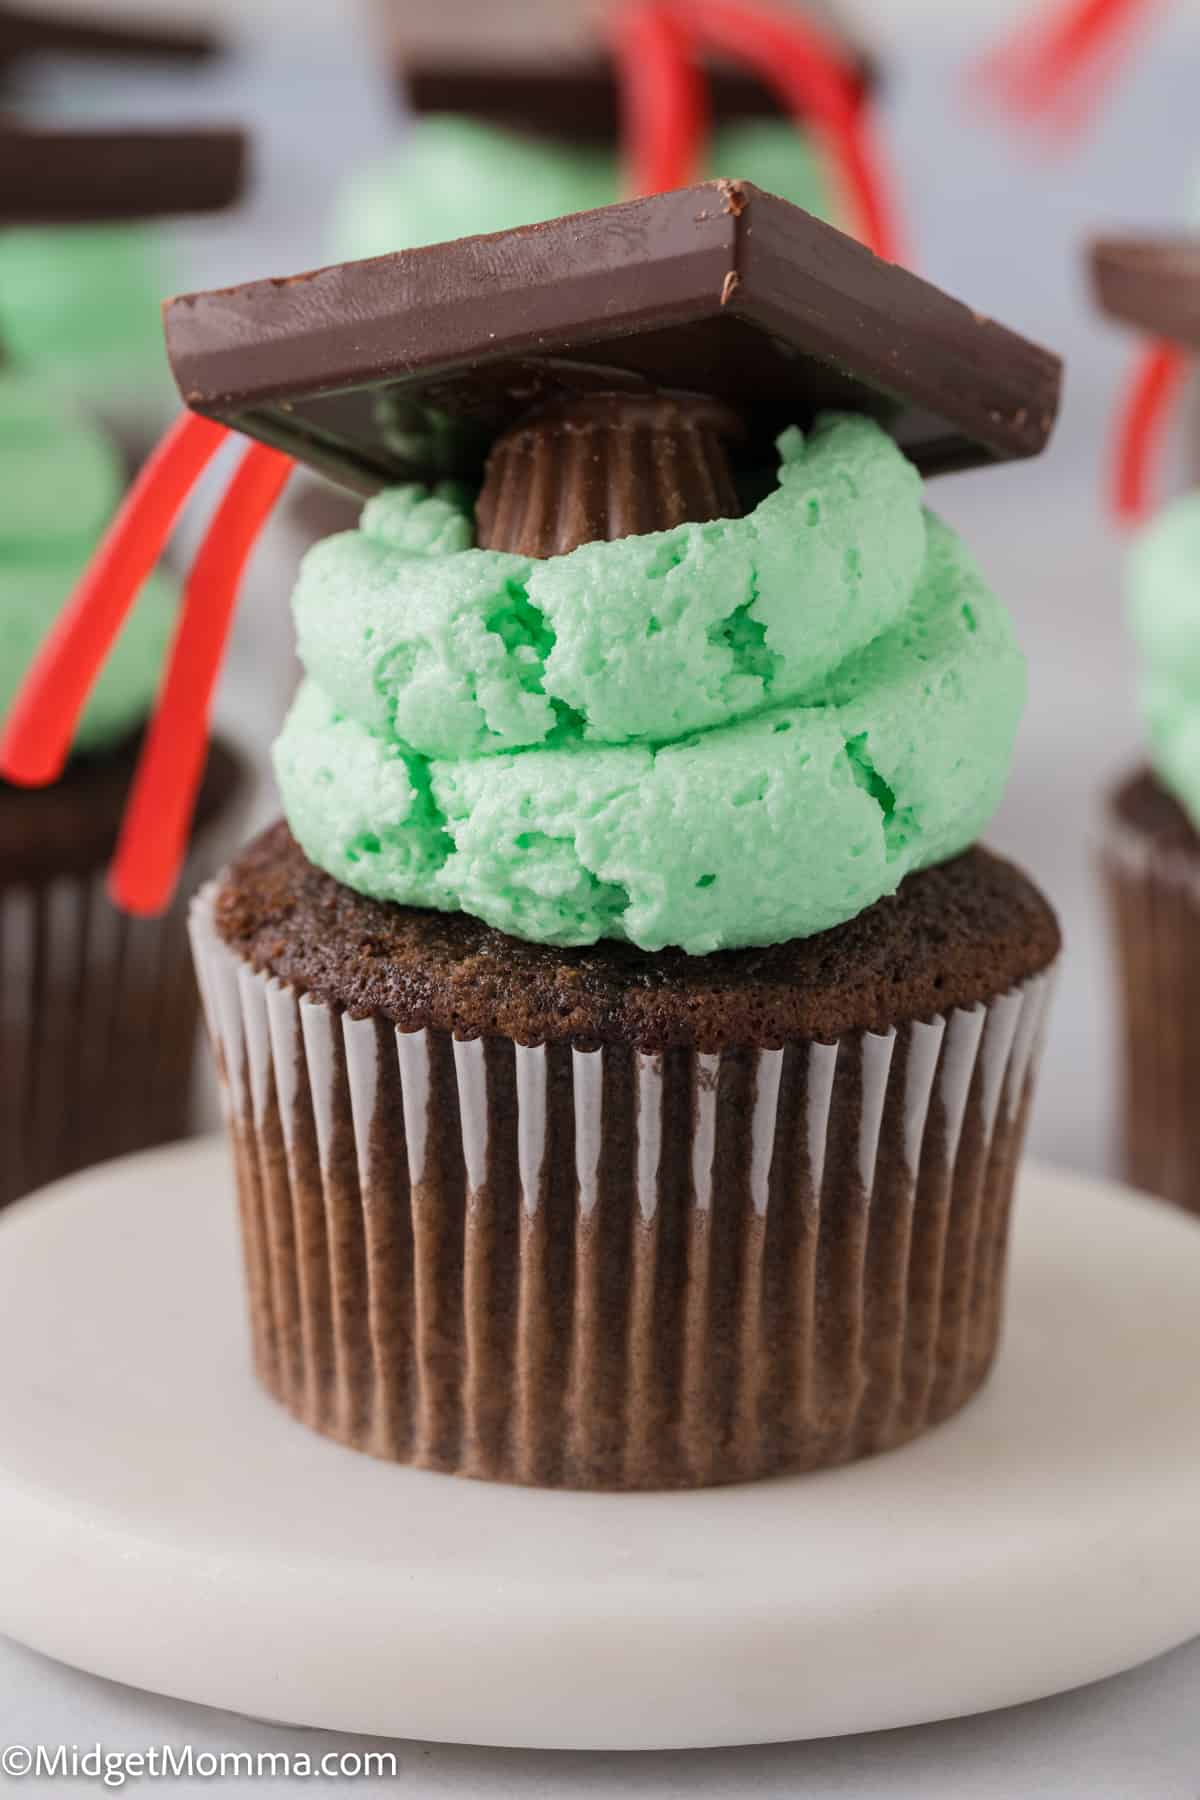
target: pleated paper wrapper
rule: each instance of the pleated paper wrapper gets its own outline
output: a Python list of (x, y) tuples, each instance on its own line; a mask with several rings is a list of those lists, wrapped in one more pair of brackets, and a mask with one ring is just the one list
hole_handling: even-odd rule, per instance
[[(116, 910), (107, 894), (104, 868), (37, 882), (0, 882), (0, 1041), (4, 1079), (0, 1086), (0, 1207), (51, 1181), (109, 1158), (176, 1140), (193, 1128), (200, 1010), (188, 939), (188, 902), (180, 898), (163, 918), (132, 919)], [(184, 896), (213, 873), (230, 846), (223, 817), (204, 832), (185, 872)]]
[(1117, 975), (1121, 1054), (1118, 1112), (1123, 1168), (1130, 1183), (1200, 1215), (1200, 1105), (1196, 1104), (1200, 1074), (1200, 864), (1194, 856), (1164, 848), (1110, 814), (1098, 840), (1098, 860), (1108, 904)]
[(353, 1019), (253, 969), (217, 936), (212, 886), (194, 903), (193, 942), (232, 1135), (257, 1374), (276, 1399), (311, 1428), (369, 1453), (420, 1467), (515, 1483), (606, 1489), (694, 1487), (827, 1466), (897, 1445), (957, 1410), (980, 1386), (994, 1357), (1001, 1323), (1010, 1205), (1051, 981), (1049, 972), (983, 1006), (840, 1041), (718, 1053), (522, 1046), (504, 1038), (463, 1041), (435, 1029), (403, 1032), (381, 1018)]

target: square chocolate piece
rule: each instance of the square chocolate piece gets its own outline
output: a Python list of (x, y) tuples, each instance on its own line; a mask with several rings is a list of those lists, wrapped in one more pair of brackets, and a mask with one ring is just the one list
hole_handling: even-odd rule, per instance
[(1105, 238), (1097, 241), (1091, 249), (1090, 262), (1093, 287), (1098, 306), (1113, 319), (1151, 335), (1191, 349), (1200, 349), (1200, 236), (1179, 234), (1174, 236)]
[(75, 11), (68, 7), (0, 5), (0, 66), (5, 67), (29, 57), (55, 56), (112, 58), (193, 63), (213, 57), (220, 48), (220, 40), (211, 32), (192, 24), (161, 25), (135, 12), (127, 16)]
[(239, 130), (214, 128), (193, 130), (57, 129), (0, 124), (0, 223), (12, 225), (129, 221), (221, 210), (240, 197), (245, 173), (245, 135)]
[[(596, 0), (445, 0), (437, 7), (415, 8), (384, 0), (376, 9), (379, 34), (411, 108), (415, 113), (461, 113), (515, 131), (575, 141), (616, 142), (620, 127), (620, 101), (612, 57), (606, 53), (608, 9)], [(779, 100), (756, 74), (722, 59), (706, 63), (709, 101), (714, 122), (778, 115)], [(804, 0), (796, 15), (823, 26), (856, 65), (864, 89), (875, 81), (876, 71), (861, 45), (851, 38), (837, 8), (827, 0)]]
[(399, 480), (478, 475), (489, 444), (533, 409), (563, 395), (646, 387), (710, 396), (734, 409), (744, 433), (733, 454), (743, 469), (764, 468), (779, 430), (834, 407), (876, 416), (927, 475), (1037, 453), (1047, 441), (1059, 403), (1060, 361), (805, 212), (746, 183), (715, 182), (518, 229), (172, 300), (164, 308), (168, 353), (185, 404), (285, 451), (362, 494)]

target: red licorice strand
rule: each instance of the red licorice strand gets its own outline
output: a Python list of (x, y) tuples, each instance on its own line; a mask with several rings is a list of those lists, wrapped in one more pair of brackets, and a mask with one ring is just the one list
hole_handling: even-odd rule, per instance
[(1174, 344), (1154, 343), (1141, 354), (1124, 397), (1118, 422), (1111, 502), (1118, 520), (1131, 525), (1144, 519), (1151, 507), (1153, 478), (1164, 447), (1165, 427), (1170, 417), (1172, 403), (1187, 378), (1191, 359)]
[(871, 194), (871, 158), (859, 148), (865, 129), (865, 107), (855, 75), (838, 56), (837, 48), (808, 23), (782, 17), (765, 9), (723, 0), (699, 0), (690, 13), (697, 31), (717, 49), (748, 63), (779, 93), (799, 124), (815, 128), (824, 141), (867, 244), (889, 243), (889, 230), (883, 225)]
[(895, 215), (882, 172), (882, 160), (866, 113), (856, 118), (852, 126), (840, 128), (831, 138), (833, 160), (848, 193), (853, 211), (858, 215), (860, 239), (883, 260), (896, 263), (902, 260)]
[(1125, 44), (1111, 43), (1067, 84), (1061, 85), (1055, 97), (1032, 119), (1046, 139), (1065, 145), (1080, 138), (1100, 109), (1106, 95), (1115, 84), (1125, 59)]
[(1113, 74), (1135, 32), (1159, 0), (1068, 0), (1053, 16), (1022, 25), (1011, 42), (990, 54), (977, 71), (980, 81), (994, 90), (1014, 112), (1029, 117), (1057, 115), (1063, 126), (1081, 124), (1088, 110), (1081, 97), (1094, 100), (1104, 77)]
[(1010, 38), (987, 52), (972, 72), (972, 79), (979, 88), (990, 92), (1011, 111), (1019, 115), (1032, 117), (1044, 108), (1047, 98), (1061, 104), (1061, 68), (1056, 80), (1047, 83), (1046, 64), (1061, 62), (1052, 40), (1055, 26), (1039, 14), (1035, 19), (1021, 21)]
[(164, 680), (133, 783), (110, 876), (110, 894), (117, 905), (136, 916), (160, 913), (169, 903), (185, 857), (193, 812), (206, 761), (211, 707), (245, 565), (291, 471), (292, 460), (279, 451), (255, 443), (245, 453), (214, 516), (189, 575)]
[(845, 190), (861, 237), (873, 251), (890, 262), (900, 260), (897, 228), (881, 157), (873, 140), (869, 104), (865, 101), (857, 72), (833, 40), (808, 20), (797, 18), (759, 0), (692, 0), (685, 13), (699, 39), (713, 49), (754, 68), (766, 84), (778, 92), (799, 125), (810, 128), (821, 138)]
[(1075, 0), (1075, 4), (1068, 5), (1056, 29), (1044, 40), (1041, 58), (1027, 71), (1031, 78), (1030, 103), (1038, 110), (1053, 108), (1074, 84), (1085, 80), (1090, 69), (1102, 69), (1106, 53), (1126, 48), (1132, 33), (1155, 0)]
[(628, 5), (616, 18), (614, 36), (622, 110), (622, 131), (626, 149), (626, 190), (632, 196), (650, 195), (686, 186), (698, 178), (707, 126), (706, 90), (702, 74), (691, 53), (690, 36), (682, 20), (669, 6), (654, 2)]
[(184, 413), (169, 429), (136, 478), (74, 592), (47, 635), (9, 711), (0, 740), (0, 772), (7, 781), (26, 786), (41, 786), (56, 780), (64, 768), (86, 700), (141, 586), (158, 560), (177, 517), (201, 473), (227, 434), (226, 428), (192, 413)]
[(810, 21), (782, 11), (767, 0), (686, 0), (684, 13), (697, 39), (733, 60), (749, 65), (767, 80), (776, 61), (787, 67), (791, 81), (803, 88), (811, 117), (824, 122), (848, 119), (862, 106), (862, 95), (857, 73), (833, 39)]

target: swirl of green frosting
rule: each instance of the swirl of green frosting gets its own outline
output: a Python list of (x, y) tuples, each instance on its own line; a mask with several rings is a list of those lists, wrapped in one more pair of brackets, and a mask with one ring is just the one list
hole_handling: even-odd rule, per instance
[(675, 944), (694, 954), (816, 933), (856, 915), (915, 871), (963, 850), (985, 825), (1001, 795), (1024, 693), (1024, 665), (1007, 618), (952, 531), (922, 509), (919, 479), (885, 432), (865, 418), (830, 416), (810, 435), (784, 434), (778, 488), (748, 516), (587, 546), (541, 562), (473, 548), (465, 502), (451, 490), (396, 489), (367, 505), (359, 531), (328, 540), (307, 556), (294, 601), (307, 677), (274, 751), (287, 819), (309, 859), (351, 887), (380, 899), (470, 913), (519, 936), (568, 945), (618, 937), (652, 950)]
[(1140, 708), (1149, 739), (1151, 759), (1156, 772), (1200, 828), (1200, 632), (1197, 628), (1197, 583), (1200, 572), (1200, 492), (1190, 492), (1162, 509), (1134, 540), (1128, 563), (1129, 617), (1142, 664), (1139, 685)]
[[(98, 538), (118, 504), (124, 483), (117, 451), (99, 430), (64, 409), (39, 380), (6, 370), (0, 378), (0, 713), (6, 712), (44, 635), (85, 569)], [(75, 737), (76, 750), (100, 750), (131, 733), (148, 714), (155, 696), (174, 611), (174, 589), (167, 577), (157, 574), (150, 579), (95, 686)]]
[(830, 417), (808, 439), (789, 431), (780, 442), (779, 486), (750, 516), (583, 546), (570, 555), (540, 561), (471, 548), (471, 523), (453, 488), (429, 496), (420, 488), (393, 489), (366, 505), (358, 532), (317, 545), (304, 562), (293, 600), (301, 662), (340, 710), (372, 733), (397, 738), (428, 757), (455, 759), (543, 744), (566, 733), (595, 743), (668, 742), (802, 694), (829, 669), (901, 619), (921, 570), (926, 538), (918, 475), (885, 434), (863, 417)]
[[(433, 114), (417, 119), (403, 139), (387, 156), (356, 171), (342, 189), (335, 224), (335, 250), (342, 259), (368, 257), (455, 238), (512, 229), (613, 203), (622, 196), (619, 162), (613, 151), (548, 142), (454, 114)], [(748, 179), (820, 216), (831, 213), (830, 196), (811, 144), (787, 119), (738, 120), (713, 132), (703, 176)]]

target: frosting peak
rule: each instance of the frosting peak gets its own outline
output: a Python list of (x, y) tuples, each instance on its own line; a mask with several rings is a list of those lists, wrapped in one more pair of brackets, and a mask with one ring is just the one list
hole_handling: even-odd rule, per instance
[(289, 823), (310, 859), (352, 887), (379, 898), (472, 913), (514, 934), (570, 945), (621, 937), (653, 951), (671, 943), (694, 953), (812, 934), (849, 918), (897, 886), (906, 873), (956, 854), (976, 836), (999, 800), (1024, 691), (1024, 668), (1006, 617), (952, 532), (922, 509), (920, 479), (883, 430), (862, 417), (833, 415), (781, 439), (778, 487), (747, 516), (584, 546), (543, 562), (474, 548), (464, 496), (454, 489), (397, 489), (368, 504), (359, 530), (322, 543), (305, 558), (294, 602), (306, 679), (275, 752)]

